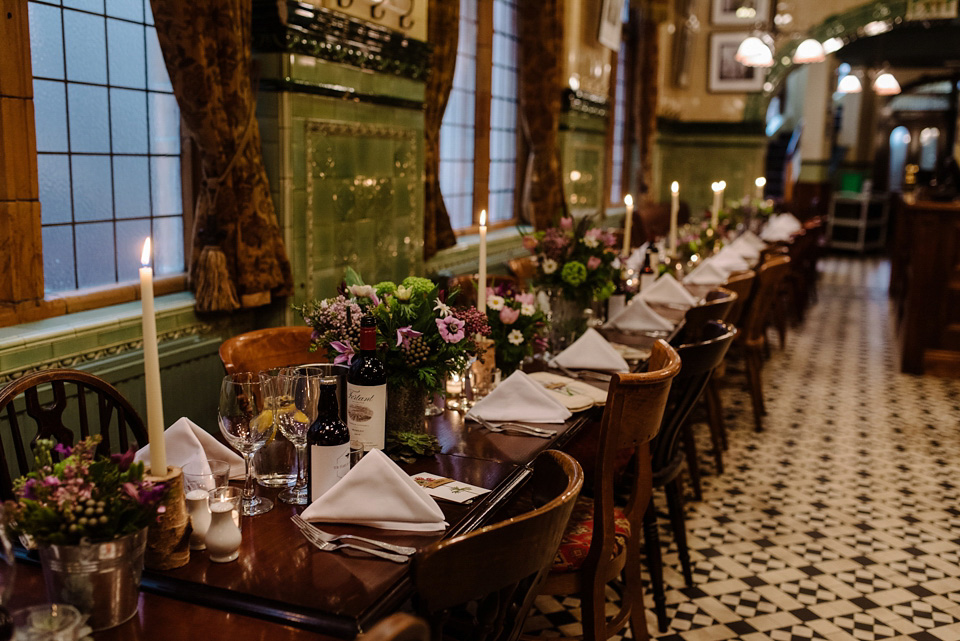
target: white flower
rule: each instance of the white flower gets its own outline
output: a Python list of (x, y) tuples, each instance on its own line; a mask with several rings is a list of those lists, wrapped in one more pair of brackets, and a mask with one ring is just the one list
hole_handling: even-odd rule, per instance
[(486, 303), (489, 308), (493, 310), (498, 311), (504, 307), (505, 303), (505, 299), (500, 296), (492, 296), (487, 299)]
[(372, 298), (375, 294), (375, 290), (373, 286), (369, 285), (354, 285), (349, 287), (349, 290), (352, 295), (357, 298)]
[(514, 345), (521, 345), (524, 341), (524, 337), (522, 331), (515, 329), (510, 332), (507, 337), (509, 342)]
[(409, 300), (413, 292), (412, 288), (408, 288), (401, 285), (397, 288), (395, 295), (398, 300), (405, 301)]
[(449, 306), (444, 303), (438, 299), (436, 299), (436, 303), (433, 309), (438, 312), (439, 316), (442, 318), (449, 316), (452, 312)]
[(558, 263), (553, 259), (547, 258), (543, 260), (541, 266), (544, 273), (549, 275), (555, 272), (559, 267)]
[(536, 311), (536, 307), (532, 304), (522, 304), (520, 310), (522, 315), (527, 316), (532, 316)]
[(596, 236), (585, 236), (582, 241), (586, 247), (591, 248), (595, 248), (599, 245), (600, 241)]

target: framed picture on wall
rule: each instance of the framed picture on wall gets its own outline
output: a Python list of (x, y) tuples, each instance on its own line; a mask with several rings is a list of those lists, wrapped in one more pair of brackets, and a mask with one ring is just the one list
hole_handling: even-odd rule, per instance
[(598, 37), (598, 41), (605, 47), (614, 51), (619, 51), (623, 24), (623, 8), (625, 0), (603, 0), (601, 12)]
[(710, 41), (710, 52), (708, 86), (709, 92), (753, 92), (762, 90), (766, 72), (764, 68), (747, 67), (736, 60), (735, 56), (740, 44), (750, 33), (744, 32), (720, 32), (711, 34)]
[(752, 25), (760, 22), (765, 23), (769, 20), (770, 0), (711, 0), (712, 5), (711, 16), (712, 23), (716, 25)]

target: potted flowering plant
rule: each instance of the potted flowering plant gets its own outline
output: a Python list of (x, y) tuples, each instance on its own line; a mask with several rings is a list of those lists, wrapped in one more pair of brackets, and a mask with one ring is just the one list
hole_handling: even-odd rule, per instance
[(501, 285), (494, 288), (487, 288), (487, 319), (491, 329), (491, 337), (495, 344), (495, 355), (496, 365), (505, 376), (513, 372), (526, 357), (545, 350), (547, 346), (547, 331), (549, 323), (546, 315), (536, 303), (535, 296), (532, 292), (517, 293), (508, 285)]
[(39, 439), (34, 447), (35, 465), (33, 471), (13, 482), (16, 500), (6, 502), (4, 512), (14, 534), (27, 536), (37, 544), (49, 598), (54, 602), (66, 602), (91, 615), (89, 623), (94, 630), (114, 627), (136, 613), (139, 584), (147, 538), (147, 528), (164, 509), (161, 503), (166, 492), (165, 485), (144, 479), (144, 463), (134, 463), (134, 451), (105, 457), (95, 455), (101, 436), (85, 438), (72, 448), (44, 439)]
[(376, 321), (378, 354), (384, 363), (387, 375), (387, 433), (394, 440), (411, 441), (411, 434), (424, 433), (424, 411), (427, 395), (442, 390), (449, 373), (462, 371), (477, 350), (476, 337), (488, 335), (490, 330), (482, 313), (472, 307), (453, 306), (457, 291), (446, 293), (427, 278), (409, 277), (398, 284), (389, 280), (368, 286), (354, 270), (348, 269), (345, 282), (336, 297), (306, 303), (296, 308), (313, 332), (311, 350), (326, 350), (336, 362), (349, 364), (358, 345), (360, 320), (363, 314), (370, 313)]
[(534, 284), (550, 298), (551, 346), (555, 351), (564, 347), (586, 329), (585, 309), (594, 302), (606, 300), (615, 290), (615, 262), (618, 257), (616, 237), (612, 231), (592, 226), (591, 216), (576, 220), (571, 217), (561, 217), (558, 226), (523, 236), (523, 245), (537, 257), (538, 264)]

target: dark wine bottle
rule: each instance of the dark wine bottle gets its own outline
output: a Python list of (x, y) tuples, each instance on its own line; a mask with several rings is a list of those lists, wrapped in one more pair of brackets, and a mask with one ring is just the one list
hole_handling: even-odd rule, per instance
[(659, 254), (653, 242), (650, 242), (646, 251), (643, 266), (640, 272), (640, 282), (639, 284), (641, 292), (650, 287), (657, 278), (659, 274)]
[(376, 328), (375, 319), (367, 314), (361, 321), (360, 344), (358, 353), (353, 358), (348, 375), (347, 396), (347, 423), (351, 440), (362, 442), (364, 450), (381, 449), (385, 446), (386, 376), (385, 367), (376, 354)]
[(337, 397), (337, 377), (323, 377), (320, 381), (317, 410), (317, 419), (309, 426), (307, 434), (308, 458), (308, 495), (311, 503), (332, 487), (349, 469), (350, 455), (350, 434), (347, 427), (340, 418)]
[(626, 269), (625, 267), (616, 278), (614, 292), (609, 298), (607, 302), (607, 320), (614, 318), (626, 306), (627, 298), (627, 291), (625, 283), (626, 278), (625, 273)]

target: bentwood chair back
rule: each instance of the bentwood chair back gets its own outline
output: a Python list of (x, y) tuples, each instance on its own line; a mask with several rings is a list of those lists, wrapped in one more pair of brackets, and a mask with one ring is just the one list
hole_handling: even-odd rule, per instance
[(325, 360), (323, 356), (309, 351), (312, 329), (307, 326), (291, 326), (257, 330), (238, 335), (224, 341), (219, 348), (219, 356), (228, 374), (239, 372), (256, 372), (281, 367), (319, 362)]
[[(32, 446), (39, 439), (53, 439), (59, 443), (69, 446), (86, 437), (99, 434), (102, 438), (96, 452), (104, 456), (147, 445), (147, 437), (143, 422), (131, 404), (111, 385), (97, 376), (81, 371), (65, 369), (50, 369), (28, 374), (6, 385), (0, 392), (0, 421), (5, 417), (9, 436), (0, 437), (0, 499), (13, 499), (12, 480), (28, 472), (33, 464)], [(18, 412), (18, 404), (14, 400), (23, 395), (23, 413)]]
[[(680, 445), (683, 428), (694, 406), (704, 391), (714, 369), (720, 364), (737, 333), (737, 328), (718, 322), (710, 322), (704, 330), (701, 341), (680, 346), (677, 350), (683, 365), (671, 388), (660, 430), (651, 444), (652, 483), (654, 487), (663, 487), (666, 493), (671, 521), (686, 582), (692, 588), (692, 574), (686, 541), (680, 475), (684, 458)], [(661, 632), (666, 630), (666, 605), (654, 504), (651, 500), (644, 517), (644, 538), (658, 621)]]
[(743, 313), (747, 306), (751, 296), (755, 282), (756, 272), (752, 270), (747, 270), (731, 276), (724, 285), (724, 288), (737, 294), (737, 298), (732, 305), (727, 314), (725, 321), (739, 328)]
[(508, 271), (517, 279), (517, 284), (520, 289), (526, 289), (528, 285), (536, 275), (537, 265), (536, 257), (531, 256), (528, 256), (520, 258), (512, 259), (507, 262)]
[(681, 343), (689, 343), (698, 341), (706, 328), (707, 324), (712, 321), (724, 321), (739, 297), (736, 293), (723, 287), (717, 287), (706, 295), (702, 304), (690, 308), (686, 311), (684, 326), (681, 338)]
[(430, 641), (430, 629), (426, 621), (421, 618), (402, 612), (397, 612), (383, 619), (367, 632), (359, 637), (357, 641)]
[(479, 641), (512, 641), (517, 638), (545, 573), (549, 569), (583, 483), (582, 470), (574, 458), (555, 450), (548, 450), (537, 457), (525, 494), (532, 495), (533, 508), (526, 512), (474, 532), (438, 542), (420, 551), (413, 560), (412, 574), (416, 592), (415, 609), (430, 622), (432, 640), (439, 641), (445, 638), (468, 639)]
[[(614, 374), (611, 380), (600, 426), (591, 491), (592, 497), (579, 500), (561, 544), (560, 553), (540, 593), (558, 595), (579, 594), (581, 601), (583, 636), (586, 641), (601, 641), (614, 635), (629, 622), (635, 639), (648, 639), (640, 574), (640, 534), (643, 516), (652, 495), (652, 471), (650, 466), (649, 444), (659, 428), (672, 381), (681, 370), (680, 358), (675, 349), (659, 339), (653, 346), (647, 373)], [(607, 620), (605, 586), (623, 571), (621, 607), (611, 618)], [(635, 451), (622, 475), (625, 483), (615, 483), (618, 454), (631, 447)], [(614, 505), (615, 487), (619, 498), (627, 497), (624, 508)]]
[(763, 351), (765, 340), (765, 330), (772, 311), (776, 303), (782, 281), (788, 274), (790, 267), (790, 258), (784, 254), (771, 257), (760, 266), (757, 277), (758, 283), (746, 317), (743, 321), (741, 338), (744, 348), (744, 356), (755, 421), (755, 431), (763, 431), (762, 417), (765, 412), (763, 396), (761, 371), (763, 364)]
[[(452, 277), (448, 284), (450, 289), (456, 288), (460, 291), (455, 301), (457, 305), (475, 305), (477, 301), (476, 275), (466, 274)], [(517, 279), (512, 276), (506, 275), (491, 275), (486, 277), (487, 287), (496, 287), (502, 285), (506, 285), (517, 290), (518, 284)]]

